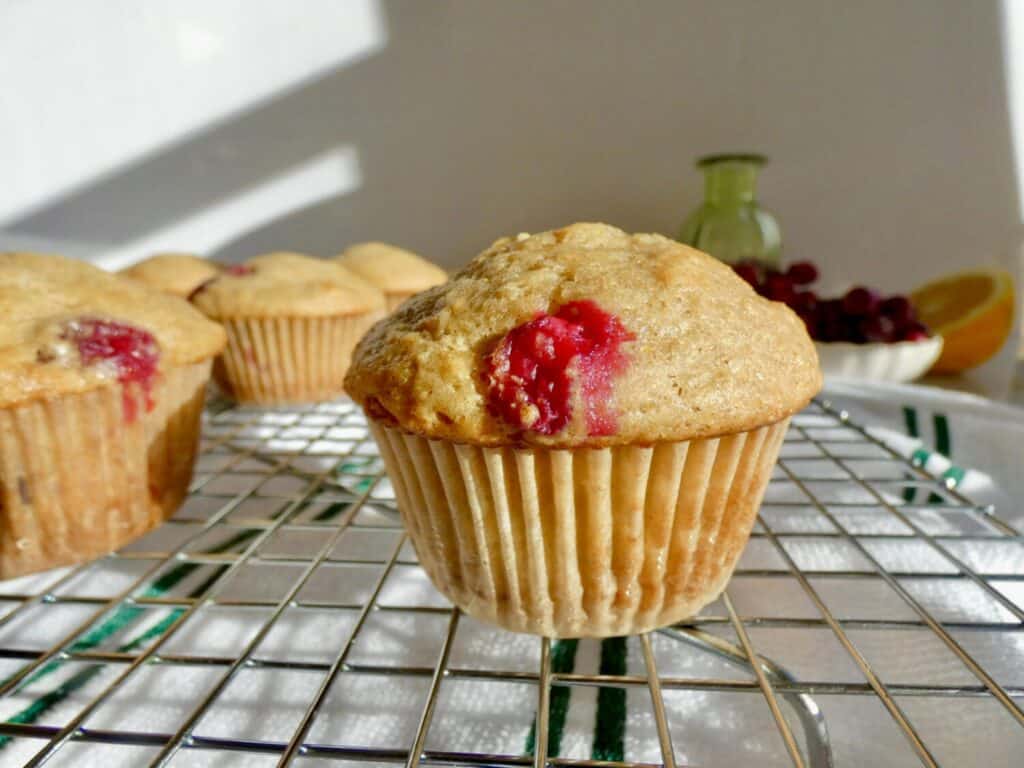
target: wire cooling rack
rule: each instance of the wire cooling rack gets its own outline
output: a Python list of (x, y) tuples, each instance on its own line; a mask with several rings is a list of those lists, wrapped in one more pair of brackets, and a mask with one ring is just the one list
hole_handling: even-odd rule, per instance
[(603, 640), (542, 640), (495, 630), (457, 612), (427, 582), (395, 514), (393, 495), (360, 411), (347, 401), (289, 410), (256, 410), (214, 401), (205, 415), (202, 449), (191, 494), (171, 522), (120, 552), (83, 566), (0, 583), (0, 765), (101, 766), (442, 765), (936, 766), (1017, 766), (1024, 751), (1024, 544), (1014, 528), (885, 447), (828, 402), (817, 402), (794, 419), (749, 545), (725, 594), (690, 621), (649, 635)]

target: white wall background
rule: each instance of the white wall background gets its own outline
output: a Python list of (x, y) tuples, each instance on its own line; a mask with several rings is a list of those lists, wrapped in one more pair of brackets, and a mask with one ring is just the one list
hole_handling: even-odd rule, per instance
[[(40, 237), (71, 242), (70, 249), (124, 263), (158, 248), (195, 250), (234, 259), (279, 246), (329, 255), (355, 239), (380, 238), (408, 245), (447, 265), (458, 264), (502, 233), (545, 228), (577, 219), (603, 219), (631, 229), (673, 232), (702, 193), (692, 158), (707, 151), (762, 150), (773, 158), (762, 181), (763, 201), (782, 221), (786, 257), (817, 260), (835, 285), (861, 279), (901, 290), (957, 265), (1006, 259), (1021, 222), (1004, 57), (1004, 9), (997, 0), (784, 1), (570, 0), (525, 3), (457, 1), (207, 0), (9, 0), (0, 6), (0, 222), (8, 244)], [(1015, 0), (1008, 0), (1009, 27), (1022, 15)]]

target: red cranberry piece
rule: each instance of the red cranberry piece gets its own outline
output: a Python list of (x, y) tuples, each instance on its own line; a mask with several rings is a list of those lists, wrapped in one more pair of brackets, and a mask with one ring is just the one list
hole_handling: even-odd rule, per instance
[(76, 344), (81, 362), (85, 366), (104, 364), (112, 366), (118, 381), (127, 386), (124, 403), (126, 421), (132, 421), (135, 417), (135, 400), (127, 390), (136, 385), (144, 393), (147, 411), (152, 409), (151, 388), (156, 375), (159, 358), (159, 349), (155, 338), (148, 331), (122, 323), (91, 317), (84, 317), (68, 324), (60, 336)]
[(902, 340), (907, 341), (918, 341), (930, 338), (931, 335), (927, 327), (922, 323), (914, 321), (907, 326), (903, 331), (902, 336)]
[(893, 319), (883, 314), (878, 314), (863, 318), (860, 322), (860, 329), (867, 342), (891, 342), (896, 341), (899, 337), (897, 326)]
[(898, 296), (892, 296), (882, 301), (879, 307), (881, 314), (891, 319), (899, 327), (907, 326), (915, 320), (915, 313), (910, 301), (906, 297), (897, 295)]
[(843, 318), (842, 326), (843, 330), (841, 340), (857, 344), (861, 344), (866, 343), (867, 339), (862, 327), (863, 318), (851, 316), (847, 316)]
[(794, 291), (793, 283), (786, 275), (773, 271), (766, 276), (764, 284), (764, 295), (771, 300), (788, 303), (792, 298)]
[(842, 321), (837, 321), (833, 319), (820, 320), (817, 326), (817, 333), (816, 340), (827, 342), (836, 342), (845, 340), (845, 329)]
[(792, 308), (799, 313), (806, 312), (810, 312), (816, 309), (819, 300), (816, 294), (811, 291), (802, 291), (794, 294), (791, 304)]
[(844, 312), (849, 315), (858, 317), (870, 314), (875, 310), (878, 304), (878, 295), (869, 289), (861, 286), (857, 286), (849, 290), (842, 299), (842, 304)]
[(748, 263), (741, 263), (733, 266), (735, 273), (746, 282), (757, 290), (759, 283), (759, 272), (756, 266)]
[(819, 341), (828, 342), (838, 341), (842, 339), (845, 333), (841, 303), (840, 299), (830, 299), (819, 302), (816, 309), (817, 320), (814, 338)]
[(808, 261), (802, 261), (791, 264), (785, 272), (794, 285), (806, 285), (815, 282), (819, 276), (819, 272), (815, 265)]
[(808, 333), (812, 338), (816, 337), (819, 319), (816, 311), (812, 309), (810, 310), (796, 310), (798, 315), (803, 322)]
[(626, 360), (619, 348), (623, 342), (634, 338), (616, 317), (603, 311), (594, 301), (582, 300), (563, 305), (554, 315), (542, 314), (512, 329), (484, 361), (483, 378), (488, 388), (489, 405), (492, 412), (514, 426), (547, 435), (558, 433), (572, 418), (572, 374), (578, 382), (584, 405), (588, 433), (592, 435), (610, 435), (616, 430), (616, 420), (609, 403), (613, 378), (625, 368)]

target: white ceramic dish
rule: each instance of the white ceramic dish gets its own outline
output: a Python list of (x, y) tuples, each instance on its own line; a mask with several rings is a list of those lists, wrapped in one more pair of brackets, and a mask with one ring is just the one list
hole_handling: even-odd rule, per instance
[(877, 343), (857, 344), (846, 342), (816, 342), (820, 363), (826, 378), (847, 378), (902, 383), (914, 381), (929, 370), (941, 353), (943, 342), (941, 336), (934, 336), (924, 340), (889, 343)]

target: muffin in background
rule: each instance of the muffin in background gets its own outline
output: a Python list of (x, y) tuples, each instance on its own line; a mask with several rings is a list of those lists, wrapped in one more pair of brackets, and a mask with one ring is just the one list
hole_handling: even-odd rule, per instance
[(151, 287), (186, 299), (203, 283), (215, 277), (220, 273), (221, 267), (216, 263), (192, 254), (184, 253), (159, 253), (121, 270), (118, 274), (141, 282)]
[(114, 550), (161, 523), (178, 507), (187, 492), (198, 442), (201, 412), (212, 360), (225, 345), (224, 331), (183, 301), (79, 261), (51, 255), (0, 253), (0, 309), (6, 319), (0, 327), (0, 579), (90, 559)]
[(420, 562), (438, 589), (468, 614), (512, 630), (557, 637), (614, 636), (642, 632), (692, 616), (724, 589), (749, 535), (792, 414), (804, 407), (822, 385), (815, 350), (801, 320), (784, 305), (762, 299), (724, 263), (659, 235), (630, 234), (603, 224), (576, 224), (559, 230), (499, 240), (446, 283), (412, 298), (363, 337), (355, 352), (345, 388), (365, 409)]
[(336, 262), (375, 286), (386, 295), (388, 311), (392, 311), (413, 295), (447, 281), (448, 275), (443, 269), (412, 252), (395, 246), (379, 242), (367, 242), (351, 246), (334, 258)]
[(355, 284), (334, 263), (295, 253), (279, 252), (258, 256), (245, 263), (226, 267), (222, 273), (193, 292), (191, 300), (199, 310), (225, 327), (228, 341), (226, 350), (214, 365), (214, 379), (227, 395), (242, 403), (274, 404), (312, 402), (333, 398), (343, 393), (343, 381), (354, 346), (362, 334), (385, 313), (384, 295), (369, 285)]

